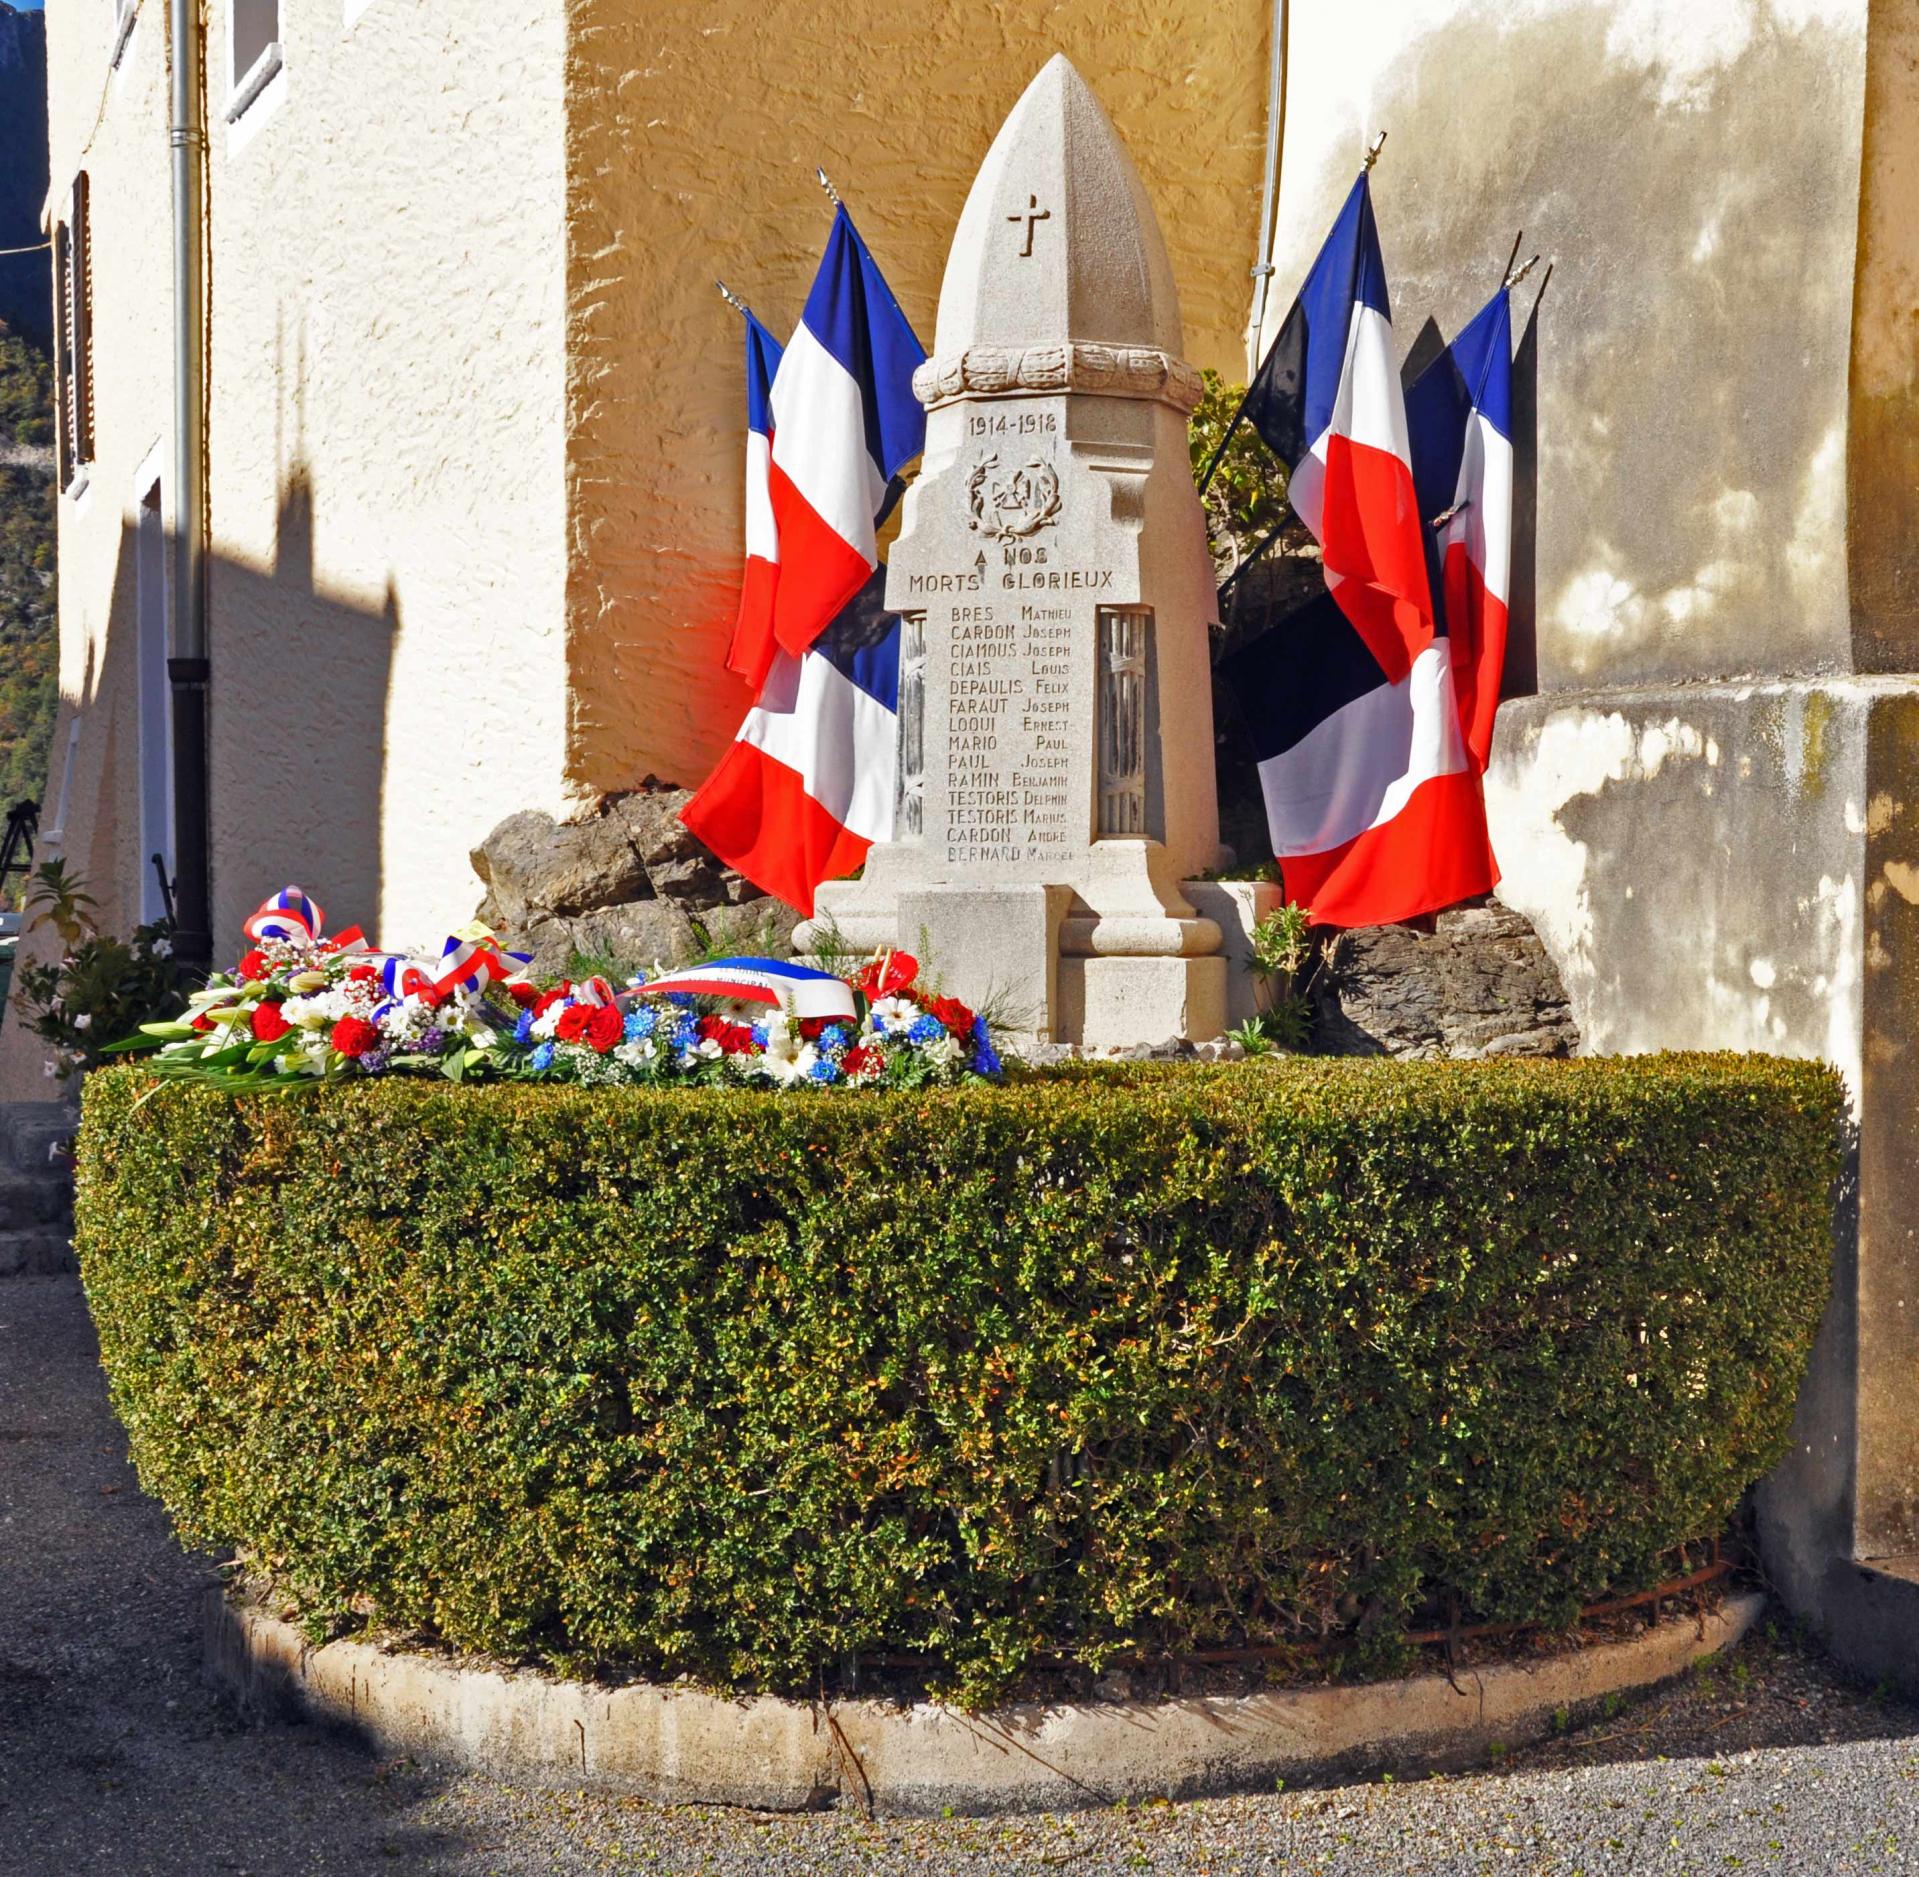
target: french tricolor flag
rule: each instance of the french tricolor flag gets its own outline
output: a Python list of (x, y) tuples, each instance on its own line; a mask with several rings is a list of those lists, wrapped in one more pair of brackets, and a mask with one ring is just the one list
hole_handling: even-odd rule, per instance
[(1235, 657), (1233, 677), (1254, 743), (1272, 844), (1290, 898), (1308, 908), (1315, 923), (1346, 927), (1402, 921), (1490, 891), (1497, 879), (1478, 780), (1461, 729), (1449, 643), (1437, 628), (1428, 577), (1426, 532), (1415, 488), (1404, 395), (1393, 357), (1387, 289), (1366, 173), (1361, 172), (1249, 392), (1245, 413), (1289, 468), (1291, 505), (1321, 545), (1329, 601), (1309, 607)]
[(739, 609), (725, 663), (755, 687), (764, 680), (774, 652), (773, 615), (780, 560), (779, 537), (771, 496), (772, 390), (783, 352), (777, 340), (750, 311), (745, 309), (745, 374), (748, 415), (745, 491), (745, 565)]
[(1449, 641), (1463, 733), (1476, 769), (1483, 773), (1488, 762), (1504, 672), (1513, 527), (1512, 358), (1510, 295), (1503, 285), (1446, 350), (1423, 371), (1406, 394), (1415, 481), (1423, 513), (1451, 512), (1436, 543), (1440, 620)]
[(769, 493), (778, 546), (772, 636), (788, 653), (801, 654), (818, 638), (879, 566), (876, 519), (884, 509), (889, 482), (924, 447), (925, 413), (912, 391), (912, 374), (926, 355), (844, 208), (839, 208), (802, 316), (772, 379)]
[(714, 773), (680, 812), (683, 823), (728, 865), (810, 917), (818, 884), (861, 867), (872, 844), (892, 838), (896, 805), (900, 621), (883, 609), (884, 569), (877, 569), (814, 646), (798, 658), (778, 650), (758, 699)]

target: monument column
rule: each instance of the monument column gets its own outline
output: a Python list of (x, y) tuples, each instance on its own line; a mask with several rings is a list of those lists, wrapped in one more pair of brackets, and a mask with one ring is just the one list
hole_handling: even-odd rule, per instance
[(1219, 926), (1196, 913), (1180, 882), (1220, 863), (1208, 645), (1215, 582), (1188, 456), (1186, 420), (1199, 395), (1199, 376), (1184, 360), (1176, 289), (1153, 209), (1112, 124), (1068, 60), (1056, 56), (1030, 85), (992, 145), (962, 213), (943, 280), (934, 354), (914, 380), (929, 415), (926, 453), (889, 564), (887, 606), (902, 615), (900, 814), (896, 840), (874, 850), (862, 880), (821, 889), (818, 916), (854, 943), (920, 951), (949, 992), (1010, 1017), (1013, 1029), (1059, 1041), (1123, 1045), (1218, 1036), (1224, 1024), (1226, 976)]

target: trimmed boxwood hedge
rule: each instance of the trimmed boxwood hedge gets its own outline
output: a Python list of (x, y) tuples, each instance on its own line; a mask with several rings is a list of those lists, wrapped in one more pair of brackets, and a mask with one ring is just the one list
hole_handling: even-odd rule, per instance
[(1326, 1637), (1349, 1667), (1387, 1666), (1423, 1619), (1566, 1621), (1582, 1602), (1656, 1583), (1679, 1545), (1720, 1533), (1747, 1486), (1779, 1456), (1826, 1289), (1842, 1092), (1830, 1070), (1775, 1058), (1688, 1055), (1546, 1064), (1274, 1063), (1066, 1072), (992, 1088), (863, 1096), (480, 1087), (386, 1080), (285, 1100), (157, 1087), (135, 1067), (90, 1077), (79, 1149), (78, 1249), (110, 1383), (141, 1475), (192, 1543), (235, 1545), (319, 1620), (364, 1619), (492, 1653), (810, 1693), (862, 1655), (921, 1658), (936, 1685), (982, 1700), (1040, 1661)]

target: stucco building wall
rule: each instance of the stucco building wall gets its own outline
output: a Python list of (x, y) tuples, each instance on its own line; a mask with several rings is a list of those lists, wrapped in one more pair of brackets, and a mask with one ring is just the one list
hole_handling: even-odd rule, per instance
[(522, 807), (560, 805), (565, 741), (564, 246), (563, 21), (559, 5), (451, 9), (375, 0), (344, 28), (339, 0), (281, 0), (285, 91), (226, 125), (228, 5), (210, 5), (210, 507), (215, 933), (222, 949), (262, 893), (297, 879), (342, 923), (354, 919), (396, 944), (434, 942), (477, 901), (467, 852), (503, 816)]
[(629, 784), (649, 770), (682, 782), (703, 778), (752, 699), (720, 665), (737, 593), (741, 548), (743, 394), (739, 322), (711, 284), (718, 273), (782, 336), (797, 322), (832, 212), (813, 175), (826, 167), (924, 343), (930, 345), (941, 270), (966, 191), (1004, 115), (1049, 56), (1067, 53), (1121, 129), (1167, 232), (1192, 360), (1242, 377), (1264, 154), (1268, 0), (1162, 0), (1137, 8), (1074, 0), (1039, 8), (998, 0), (849, 0), (828, 9), (806, 0), (572, 0), (569, 58), (569, 491), (574, 549), (568, 593), (573, 716), (569, 779), (583, 791)]

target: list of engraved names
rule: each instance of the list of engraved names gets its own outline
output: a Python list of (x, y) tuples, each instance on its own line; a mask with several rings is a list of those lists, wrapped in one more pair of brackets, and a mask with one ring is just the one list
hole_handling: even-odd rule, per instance
[(1027, 863), (1081, 850), (1086, 837), (1084, 809), (1075, 817), (1071, 725), (1072, 608), (1041, 601), (983, 594), (951, 606), (947, 841), (953, 859), (984, 864)]

